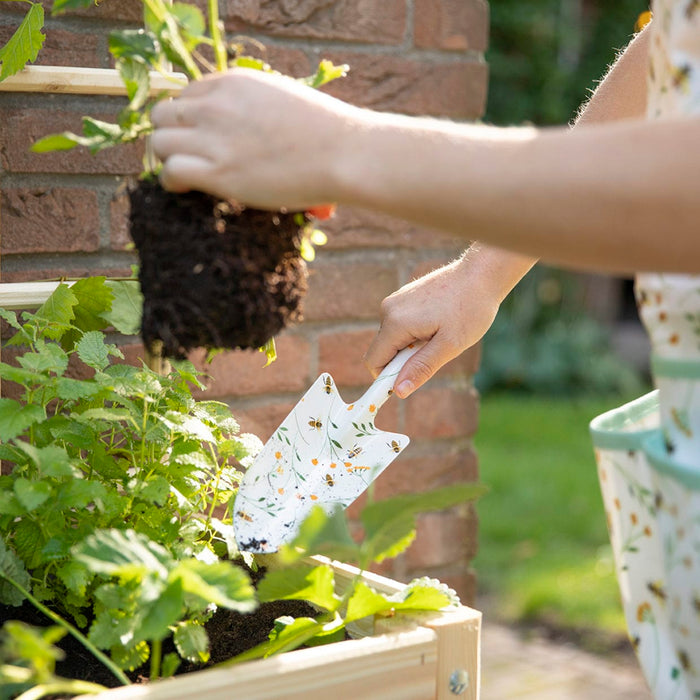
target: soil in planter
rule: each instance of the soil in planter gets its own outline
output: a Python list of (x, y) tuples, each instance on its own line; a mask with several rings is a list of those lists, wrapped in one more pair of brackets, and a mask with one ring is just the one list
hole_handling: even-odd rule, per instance
[[(261, 604), (253, 613), (245, 614), (220, 608), (206, 625), (210, 641), (210, 660), (205, 664), (194, 665), (183, 660), (175, 675), (201, 670), (231, 658), (265, 641), (273, 628), (275, 619), (286, 615), (294, 617), (315, 616), (319, 613), (304, 601), (284, 600)], [(67, 635), (57, 644), (65, 653), (65, 659), (57, 663), (56, 672), (59, 676), (98, 683), (110, 688), (120, 686), (119, 682), (111, 672), (97, 660), (73, 636)], [(21, 607), (0, 606), (0, 628), (6, 620), (20, 620), (38, 627), (44, 627), (54, 624), (26, 601)], [(134, 683), (147, 681), (150, 666), (146, 663), (140, 668), (126, 674)], [(163, 655), (175, 651), (172, 639), (168, 637), (163, 644)]]
[(130, 228), (140, 259), (139, 281), (144, 298), (142, 337), (147, 347), (153, 350), (162, 342), (162, 355), (181, 358), (196, 347), (258, 349), (288, 325), (302, 320), (302, 301), (307, 289), (307, 268), (300, 254), (301, 229), (298, 214), (269, 212), (241, 207), (200, 192), (176, 194), (165, 191), (157, 182), (141, 181), (130, 189)]

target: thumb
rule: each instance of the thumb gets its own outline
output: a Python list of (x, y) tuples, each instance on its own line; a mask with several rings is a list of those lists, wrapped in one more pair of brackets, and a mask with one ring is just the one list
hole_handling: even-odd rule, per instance
[(435, 337), (415, 353), (406, 363), (398, 374), (394, 387), (395, 394), (400, 398), (406, 398), (428, 381), (443, 365), (453, 358), (445, 346)]

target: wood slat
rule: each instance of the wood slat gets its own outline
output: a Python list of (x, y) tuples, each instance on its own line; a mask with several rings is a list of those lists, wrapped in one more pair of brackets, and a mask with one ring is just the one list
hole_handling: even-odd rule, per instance
[[(0, 284), (0, 308), (4, 309), (13, 310), (24, 309), (28, 310), (40, 307), (56, 289), (60, 283), (59, 281), (46, 281), (44, 282), (14, 283), (4, 283)], [(74, 281), (67, 281), (63, 283), (71, 287)]]
[[(27, 66), (24, 70), (0, 82), (0, 91), (13, 92), (54, 93), (122, 96), (126, 95), (126, 90), (118, 71), (114, 69), (107, 69), (76, 67), (42, 66)], [(165, 76), (157, 72), (151, 72), (150, 94), (154, 95), (164, 91), (173, 96), (178, 94), (187, 83), (187, 77), (182, 73), (171, 73)]]
[(245, 663), (228, 668), (215, 668), (152, 684), (124, 687), (94, 696), (102, 700), (191, 700), (196, 697), (211, 700), (230, 700), (235, 697), (250, 700), (325, 700), (331, 698), (355, 698), (359, 700), (425, 700), (435, 697), (435, 676), (437, 664), (437, 642), (435, 633), (424, 627), (407, 632), (336, 643), (331, 645), (290, 652), (263, 660)]

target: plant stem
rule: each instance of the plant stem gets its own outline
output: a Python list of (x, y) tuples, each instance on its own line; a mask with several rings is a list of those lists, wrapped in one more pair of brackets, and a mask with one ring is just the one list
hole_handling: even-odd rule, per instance
[(22, 693), (16, 700), (38, 700), (43, 697), (51, 695), (70, 695), (70, 696), (87, 694), (94, 695), (108, 690), (108, 688), (98, 684), (85, 681), (57, 679), (53, 681), (38, 685)]
[(201, 79), (202, 74), (182, 40), (179, 29), (167, 5), (161, 0), (143, 0), (144, 4), (151, 12), (158, 21), (167, 24), (170, 34), (170, 41), (175, 52), (192, 78), (196, 80)]
[(161, 669), (162, 647), (162, 641), (159, 639), (152, 641), (151, 645), (150, 668), (150, 680), (153, 681), (157, 680), (160, 676)]
[(227, 61), (227, 56), (226, 47), (221, 32), (218, 0), (208, 0), (208, 12), (210, 24), (210, 33), (213, 43), (215, 53), (217, 70), (219, 72), (225, 72), (228, 66)]
[(6, 580), (11, 584), (29, 600), (36, 608), (47, 616), (54, 622), (62, 627), (78, 641), (92, 654), (110, 670), (123, 685), (130, 685), (131, 682), (121, 669), (108, 657), (98, 649), (76, 628), (57, 614), (42, 604), (23, 587), (11, 578), (6, 576), (0, 572), (0, 576)]

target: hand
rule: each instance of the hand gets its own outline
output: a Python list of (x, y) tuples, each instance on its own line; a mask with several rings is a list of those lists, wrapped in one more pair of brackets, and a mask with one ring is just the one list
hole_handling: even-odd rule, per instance
[(231, 198), (247, 205), (267, 209), (303, 210), (323, 202), (336, 201), (331, 185), (346, 122), (350, 114), (357, 115), (362, 111), (314, 89), (306, 88), (291, 78), (238, 68), (190, 84), (176, 100), (158, 103), (151, 116), (155, 127), (152, 142), (155, 152), (164, 164), (161, 176), (163, 186), (174, 191), (201, 190), (223, 198)]
[(415, 341), (427, 341), (426, 345), (414, 354), (404, 366), (397, 377), (394, 387), (397, 396), (405, 398), (425, 383), (445, 364), (479, 341), (493, 323), (503, 295), (489, 292), (495, 286), (483, 284), (482, 266), (473, 263), (466, 253), (463, 257), (408, 284), (384, 299), (381, 306), (381, 327), (365, 356), (365, 364), (375, 377), (398, 351)]

